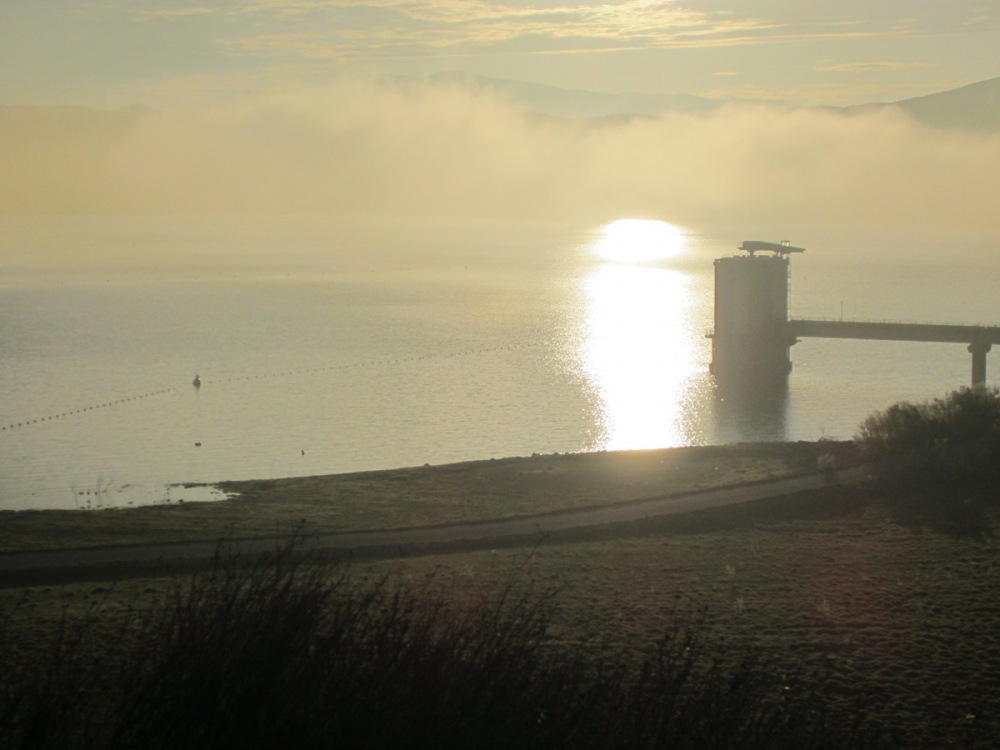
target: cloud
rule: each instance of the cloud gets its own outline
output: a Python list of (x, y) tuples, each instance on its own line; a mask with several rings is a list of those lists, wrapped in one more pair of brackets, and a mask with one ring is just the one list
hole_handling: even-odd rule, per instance
[[(372, 0), (331, 5), (313, 4), (299, 11), (310, 16), (309, 28), (290, 30), (287, 16), (276, 31), (231, 37), (226, 43), (233, 53), (295, 57), (413, 57), (447, 55), (471, 55), (619, 49), (682, 43), (685, 39), (731, 33), (733, 27), (744, 27), (726, 20), (713, 29), (704, 15), (685, 10), (672, 4), (635, 0), (614, 4), (587, 4), (552, 7), (533, 5), (519, 6), (482, 2), (444, 2), (429, 0), (402, 2)], [(269, 14), (274, 22), (277, 8), (258, 6), (256, 12)]]
[[(584, 87), (597, 69), (603, 86), (612, 89), (676, 90), (703, 94), (712, 69), (737, 70), (752, 85), (803, 94), (801, 101), (818, 101), (832, 78), (882, 79), (875, 99), (885, 100), (966, 83), (983, 74), (967, 61), (989, 58), (989, 31), (1000, 28), (1000, 7), (991, 0), (911, 0), (902, 11), (897, 4), (873, 4), (865, 0), (777, 2), (767, 0), (611, 0), (570, 3), (557, 0), (256, 0), (62, 1), (49, 4), (15, 4), (0, 11), (9, 21), (0, 28), (0, 82), (6, 102), (159, 102), (154, 93), (168, 87), (179, 93), (185, 82), (234, 81), (239, 88), (264, 88), (288, 82), (317, 83), (341, 72), (430, 72), (455, 69)], [(947, 81), (916, 81), (899, 68), (878, 62), (890, 47), (894, 59), (921, 61), (953, 72)], [(837, 68), (825, 68), (808, 89), (802, 83), (814, 70), (817, 54)], [(947, 58), (964, 49), (966, 61)], [(953, 44), (934, 38), (948, 35)]]
[[(730, 0), (625, 0), (572, 4), (556, 2), (489, 2), (485, 0), (361, 0), (282, 2), (268, 0), (229, 7), (228, 15), (247, 18), (250, 22), (231, 29), (224, 44), (235, 54), (318, 57), (416, 57), (440, 55), (518, 54), (740, 45), (817, 40), (942, 35), (1000, 27), (1000, 10), (989, 0), (975, 0), (958, 6), (938, 0), (920, 0), (907, 4), (905, 16), (893, 7), (874, 6), (866, 0), (844, 0), (838, 3), (796, 2), (777, 5), (769, 0), (746, 0), (735, 6)], [(268, 28), (266, 33), (249, 32), (249, 28)]]
[(828, 111), (735, 107), (710, 115), (679, 115), (601, 123), (535, 117), (489, 92), (472, 93), (458, 86), (343, 80), (324, 88), (249, 96), (178, 112), (0, 108), (0, 161), (6, 179), (0, 189), (0, 213), (113, 212), (152, 213), (323, 213), (603, 220), (644, 215), (693, 226), (754, 221), (972, 225), (999, 229), (1000, 175), (982, 165), (1000, 163), (1000, 136), (949, 133), (923, 128), (895, 111), (849, 115)]
[[(672, 0), (631, 0), (575, 4), (537, 2), (489, 2), (482, 0), (342, 0), (337, 2), (263, 0), (259, 2), (125, 8), (139, 21), (162, 24), (165, 33), (193, 16), (199, 16), (204, 29), (210, 29), (216, 44), (229, 55), (259, 59), (354, 60), (389, 58), (551, 53), (730, 44), (773, 29), (776, 24), (745, 14), (699, 11)], [(111, 8), (116, 15), (124, 8)]]

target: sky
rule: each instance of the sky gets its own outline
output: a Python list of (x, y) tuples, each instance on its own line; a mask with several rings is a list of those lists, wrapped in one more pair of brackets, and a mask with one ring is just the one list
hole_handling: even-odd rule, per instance
[(222, 95), (290, 85), (320, 85), (346, 73), (422, 75), (452, 70), (578, 89), (690, 94), (833, 105), (895, 100), (949, 89), (1000, 75), (1000, 3), (995, 0), (672, 0), (617, 0), (571, 4), (555, 0), (509, 0), (505, 2), (445, 0), (0, 0), (0, 104), (158, 105), (194, 94)]
[[(0, 0), (0, 108), (0, 213), (298, 212), (579, 219), (656, 218), (688, 224), (735, 220), (957, 224), (1000, 229), (1000, 134), (935, 131), (889, 111), (847, 116), (809, 107), (776, 112), (758, 104), (702, 113), (599, 124), (537, 119), (497, 95), (424, 81), (427, 74), (449, 71), (601, 92), (675, 93), (810, 106), (885, 102), (944, 91), (1000, 75), (1000, 0), (849, 0), (639, 1), (569, 4), (549, 0), (494, 2), (443, 0), (219, 0)], [(13, 115), (10, 105), (85, 105), (105, 113), (20, 108)], [(396, 76), (416, 76), (423, 82), (403, 87)]]

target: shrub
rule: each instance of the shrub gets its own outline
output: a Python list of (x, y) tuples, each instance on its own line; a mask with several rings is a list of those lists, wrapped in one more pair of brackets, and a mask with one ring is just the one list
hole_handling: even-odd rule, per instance
[(932, 527), (962, 536), (979, 536), (992, 534), (988, 507), (999, 499), (993, 488), (1000, 477), (1000, 390), (978, 386), (955, 391), (943, 398), (920, 404), (900, 403), (871, 415), (860, 425), (856, 438), (864, 454), (879, 461), (873, 470), (883, 491), (883, 497), (898, 520)]
[(963, 450), (967, 452), (995, 452), (1000, 446), (1000, 391), (996, 388), (979, 387), (959, 389), (942, 398), (920, 404), (901, 402), (868, 416), (860, 425), (855, 439), (868, 456), (876, 457), (914, 450)]

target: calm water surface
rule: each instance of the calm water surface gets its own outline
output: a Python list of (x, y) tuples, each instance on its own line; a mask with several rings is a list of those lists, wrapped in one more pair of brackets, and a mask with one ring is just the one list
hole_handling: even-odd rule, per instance
[(819, 227), (679, 229), (653, 221), (586, 227), (559, 224), (397, 220), (87, 218), (0, 219), (0, 509), (99, 507), (204, 499), (207, 495), (176, 483), (332, 473), (552, 452), (633, 449), (740, 441), (848, 438), (867, 413), (901, 399), (924, 400), (969, 382), (970, 356), (958, 345), (805, 340), (793, 349), (794, 368), (786, 398), (762, 411), (719, 400), (709, 373), (713, 258), (732, 253), (742, 239), (788, 239), (809, 249), (792, 260), (791, 305), (793, 316), (1000, 323), (1000, 299), (995, 290), (998, 238), (926, 231), (862, 232)]

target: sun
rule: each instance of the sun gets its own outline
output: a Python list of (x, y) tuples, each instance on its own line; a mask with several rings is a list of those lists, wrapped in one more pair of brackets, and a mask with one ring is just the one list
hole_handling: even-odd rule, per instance
[(613, 222), (602, 228), (600, 236), (593, 246), (593, 253), (603, 260), (619, 263), (649, 263), (666, 260), (682, 254), (686, 251), (686, 243), (684, 235), (678, 227), (664, 221), (637, 219), (621, 219)]

